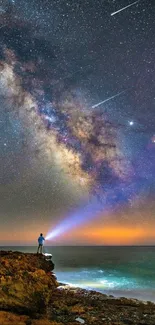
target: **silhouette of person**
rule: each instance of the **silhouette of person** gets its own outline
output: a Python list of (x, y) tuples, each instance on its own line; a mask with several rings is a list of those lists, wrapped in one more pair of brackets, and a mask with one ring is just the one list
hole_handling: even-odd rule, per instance
[(38, 245), (39, 243), (37, 253), (38, 255), (39, 253), (42, 254), (43, 252), (43, 244), (45, 240), (45, 238), (44, 238), (42, 233), (41, 233), (38, 239)]

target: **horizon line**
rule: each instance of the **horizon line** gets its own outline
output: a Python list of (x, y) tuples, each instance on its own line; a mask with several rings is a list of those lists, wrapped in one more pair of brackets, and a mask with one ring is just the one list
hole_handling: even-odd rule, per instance
[[(44, 247), (155, 247), (155, 244), (141, 245), (142, 244), (138, 245), (78, 245), (74, 244), (76, 245), (44, 245)], [(35, 247), (39, 246), (37, 244), (35, 245), (14, 245), (10, 244), (12, 245), (0, 245), (0, 248), (7, 247)]]

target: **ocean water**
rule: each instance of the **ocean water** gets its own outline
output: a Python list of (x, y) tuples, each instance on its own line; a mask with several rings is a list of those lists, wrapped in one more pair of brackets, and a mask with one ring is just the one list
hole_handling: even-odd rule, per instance
[[(110, 294), (119, 297), (125, 297), (136, 298), (147, 301), (155, 301), (155, 247), (95, 247), (65, 247), (58, 247), (44, 247), (44, 253), (52, 253), (55, 266), (55, 272), (59, 282), (67, 283), (73, 286), (99, 291), (106, 294)], [(36, 252), (36, 247), (19, 247), (0, 247), (0, 249), (10, 250), (16, 250), (24, 252)]]

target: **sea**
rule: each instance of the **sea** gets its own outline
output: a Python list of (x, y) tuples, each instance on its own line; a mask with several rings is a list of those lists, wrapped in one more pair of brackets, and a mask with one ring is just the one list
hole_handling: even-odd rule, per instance
[[(101, 292), (105, 294), (112, 295), (116, 297), (136, 298), (145, 301), (151, 301), (155, 302), (155, 247), (130, 246), (126, 247), (102, 246), (72, 246), (59, 246), (49, 247), (44, 246), (44, 253), (48, 253), (52, 254), (52, 258), (55, 265), (55, 273), (59, 282), (68, 284), (74, 287), (78, 287)], [(6, 247), (0, 247), (0, 250), (9, 250), (34, 253), (36, 252), (37, 248), (33, 246), (26, 246), (10, 247), (4, 246)]]

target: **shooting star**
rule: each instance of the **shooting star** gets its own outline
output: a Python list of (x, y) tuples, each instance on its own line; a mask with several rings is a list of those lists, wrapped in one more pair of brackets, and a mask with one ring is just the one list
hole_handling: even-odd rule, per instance
[(137, 0), (139, 1), (136, 1), (132, 3), (127, 6), (122, 8), (115, 12), (111, 13), (111, 16), (113, 16), (118, 13), (136, 4), (141, 0)]
[(92, 108), (95, 108), (101, 105), (102, 104), (107, 102), (119, 96), (127, 91), (128, 90), (123, 90), (125, 91), (122, 91), (117, 94), (112, 96), (112, 97), (105, 99), (105, 100), (98, 103), (92, 106)]

